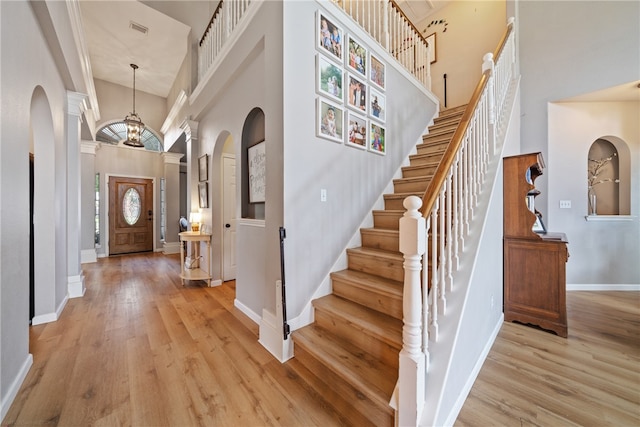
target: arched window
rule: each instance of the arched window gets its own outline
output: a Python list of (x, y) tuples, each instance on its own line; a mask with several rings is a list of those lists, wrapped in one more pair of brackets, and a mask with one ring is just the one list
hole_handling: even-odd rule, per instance
[[(116, 145), (126, 139), (126, 127), (123, 121), (117, 121), (105, 125), (96, 132), (96, 140), (100, 142)], [(146, 150), (153, 151), (162, 152), (164, 151), (163, 144), (157, 134), (146, 126), (141, 135), (141, 140)]]

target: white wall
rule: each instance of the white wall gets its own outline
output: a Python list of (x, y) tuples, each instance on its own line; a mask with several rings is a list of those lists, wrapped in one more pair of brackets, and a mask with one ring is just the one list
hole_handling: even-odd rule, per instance
[[(298, 316), (327, 276), (374, 205), (426, 128), (436, 111), (435, 99), (407, 78), (408, 74), (395, 68), (392, 60), (378, 44), (357, 27), (331, 4), (323, 2), (323, 9), (317, 2), (284, 2), (284, 145), (283, 150), (284, 166), (284, 224), (287, 234), (285, 249), (287, 300), (288, 315), (292, 318)], [(387, 105), (386, 130), (387, 154), (382, 156), (316, 137), (316, 48), (316, 11), (320, 9), (325, 10), (345, 32), (351, 34), (379, 56), (386, 64), (386, 101)], [(268, 233), (273, 252), (277, 255), (277, 229)], [(320, 189), (327, 189), (327, 202), (320, 202)], [(270, 261), (277, 268), (277, 259)]]
[[(548, 189), (548, 228), (566, 233), (569, 240), (570, 257), (567, 266), (567, 286), (596, 285), (606, 289), (619, 285), (640, 284), (640, 186), (640, 102), (586, 102), (582, 103), (552, 103), (548, 105), (549, 115), (548, 182), (563, 185), (550, 185)], [(602, 137), (614, 137), (626, 142), (630, 155), (630, 182), (621, 182), (620, 191), (628, 190), (631, 197), (631, 221), (588, 222), (584, 219), (587, 214), (587, 175), (586, 171), (589, 148), (594, 141)], [(559, 209), (559, 200), (571, 200), (571, 209)], [(622, 181), (627, 180), (621, 175)]]
[(49, 105), (53, 131), (49, 136), (53, 149), (47, 151), (53, 156), (40, 158), (41, 164), (48, 164), (49, 177), (55, 181), (52, 187), (57, 193), (53, 208), (47, 217), (40, 215), (53, 231), (44, 244), (55, 252), (47, 255), (53, 262), (55, 273), (49, 277), (47, 290), (51, 295), (51, 307), (58, 308), (66, 296), (67, 281), (66, 268), (66, 171), (64, 158), (66, 89), (32, 9), (28, 2), (0, 2), (2, 51), (0, 61), (2, 65), (0, 133), (0, 253), (0, 388), (1, 416), (4, 416), (30, 365), (28, 324), (29, 312), (29, 179), (28, 158), (30, 139), (32, 94), (39, 85)]
[[(443, 74), (447, 74), (447, 108), (455, 107), (468, 103), (481, 75), (482, 58), (484, 54), (495, 51), (499, 41), (506, 30), (506, 0), (474, 1), (463, 1), (457, 0), (449, 2), (447, 6), (437, 12), (424, 21), (417, 23), (416, 27), (426, 37), (434, 33), (436, 34), (436, 62), (431, 64), (432, 90), (439, 98), (442, 106), (444, 106), (444, 83)], [(428, 26), (434, 20), (438, 21), (443, 20), (448, 25), (440, 24)], [(450, 54), (455, 51), (455, 55)]]
[[(101, 118), (96, 125), (97, 130), (104, 123), (116, 120), (122, 120), (133, 110), (133, 90), (129, 88), (99, 79), (94, 79), (97, 97), (100, 106)], [(136, 90), (136, 112), (146, 126), (152, 129), (160, 135), (160, 129), (167, 115), (167, 100), (159, 96)], [(136, 71), (137, 75), (140, 71)]]
[[(519, 1), (518, 27), (520, 42), (520, 66), (522, 78), (522, 131), (521, 152), (542, 152), (547, 164), (555, 161), (549, 157), (548, 112), (548, 103), (637, 80), (640, 72), (640, 50), (638, 44), (640, 37), (640, 1)], [(536, 179), (536, 186), (541, 192), (536, 201), (540, 211), (546, 216), (548, 210), (557, 200), (548, 199), (549, 187), (562, 185), (558, 182), (551, 182), (548, 174)]]

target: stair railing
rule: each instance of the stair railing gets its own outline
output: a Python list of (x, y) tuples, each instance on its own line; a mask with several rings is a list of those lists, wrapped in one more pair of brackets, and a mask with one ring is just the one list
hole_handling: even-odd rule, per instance
[[(406, 211), (400, 223), (400, 249), (405, 259), (405, 274), (403, 300), (403, 347), (401, 351), (397, 395), (398, 425), (417, 425), (422, 411), (429, 359), (429, 344), (437, 343), (439, 327), (446, 314), (447, 295), (454, 291), (454, 277), (459, 268), (459, 256), (465, 249), (465, 237), (469, 235), (470, 226), (490, 161), (496, 153), (496, 136), (504, 127), (506, 119), (505, 110), (509, 88), (516, 74), (514, 22), (511, 18), (504, 36), (495, 52), (486, 54), (483, 59), (483, 73), (448, 147), (423, 197), (409, 196), (404, 203)], [(422, 258), (421, 275), (415, 261)], [(423, 226), (416, 226), (417, 218), (424, 218)]]
[(222, 50), (233, 31), (238, 25), (250, 6), (253, 0), (223, 0), (218, 5), (213, 13), (208, 25), (199, 42), (198, 51), (198, 82), (202, 81), (205, 75), (212, 65)]
[(431, 86), (431, 76), (430, 72), (431, 54), (427, 40), (406, 16), (393, 0), (333, 0), (331, 1), (341, 8), (361, 27), (392, 55), (418, 80), (429, 90)]

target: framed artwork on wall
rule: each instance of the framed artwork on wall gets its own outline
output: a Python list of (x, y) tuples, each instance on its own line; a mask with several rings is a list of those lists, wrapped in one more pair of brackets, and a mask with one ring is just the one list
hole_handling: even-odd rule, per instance
[(249, 203), (261, 203), (266, 201), (266, 165), (265, 142), (264, 140), (247, 148), (248, 157), (247, 158), (248, 163), (249, 178), (248, 182), (249, 186)]
[(372, 53), (370, 56), (370, 72), (369, 77), (372, 84), (380, 90), (384, 90), (386, 86), (386, 68), (384, 63), (380, 60)]
[(206, 154), (198, 158), (199, 172), (199, 180), (200, 182), (207, 181), (208, 179), (208, 155)]
[(370, 124), (369, 143), (369, 151), (382, 155), (386, 154), (386, 147), (385, 128), (375, 123), (371, 122)]
[(434, 33), (425, 38), (426, 39), (428, 44), (428, 48), (430, 55), (431, 60), (430, 63), (432, 64), (436, 62), (437, 61), (436, 40), (436, 33)]
[(202, 182), (198, 184), (199, 202), (200, 209), (201, 208), (208, 208), (208, 183), (206, 182)]
[(317, 73), (316, 77), (317, 83), (317, 91), (319, 94), (327, 96), (337, 101), (342, 102), (344, 93), (343, 86), (343, 69), (327, 59), (324, 55), (317, 54)]
[(317, 98), (317, 136), (340, 143), (342, 143), (343, 139), (344, 110), (338, 105), (323, 98)]
[(353, 147), (365, 150), (367, 147), (367, 129), (368, 125), (367, 120), (364, 116), (359, 115), (351, 111), (347, 111), (347, 140), (346, 144)]
[(356, 109), (362, 113), (366, 114), (367, 110), (367, 86), (364, 81), (359, 78), (355, 75), (349, 73), (348, 77), (347, 92), (347, 105), (352, 108)]
[(349, 34), (348, 39), (348, 50), (347, 61), (349, 68), (362, 76), (366, 78), (367, 74), (367, 64), (368, 52), (366, 48), (359, 42), (353, 38)]
[(336, 21), (321, 11), (317, 11), (317, 19), (316, 28), (317, 38), (316, 45), (319, 50), (333, 59), (342, 63), (343, 55), (343, 30), (335, 23)]
[(384, 95), (380, 92), (372, 88), (371, 89), (369, 95), (369, 115), (370, 117), (383, 123), (385, 122), (386, 114), (386, 99)]

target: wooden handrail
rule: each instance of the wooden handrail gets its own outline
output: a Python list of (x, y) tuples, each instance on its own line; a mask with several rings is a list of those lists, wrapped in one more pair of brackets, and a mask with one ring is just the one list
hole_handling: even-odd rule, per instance
[(402, 16), (408, 24), (417, 34), (424, 43), (425, 45), (429, 45), (426, 39), (421, 33), (415, 26), (412, 22), (400, 8), (394, 0), (389, 0), (393, 8), (395, 8)]
[[(490, 70), (486, 70), (482, 75), (480, 80), (474, 91), (458, 126), (455, 131), (451, 141), (444, 154), (422, 198), (422, 206), (420, 210), (424, 218), (427, 217), (431, 211), (442, 187), (451, 168), (462, 143), (463, 138), (469, 126), (470, 120), (478, 104), (488, 82)], [(495, 58), (500, 55), (513, 28), (510, 23), (496, 50)]]
[(494, 52), (493, 57), (494, 62), (498, 62), (499, 57), (502, 53), (504, 49), (504, 47), (513, 29), (513, 23), (509, 23), (506, 31), (505, 32), (496, 49)]
[(221, 0), (215, 10), (199, 42), (199, 46), (201, 46), (204, 41), (216, 18), (222, 7), (223, 1), (224, 0)]

